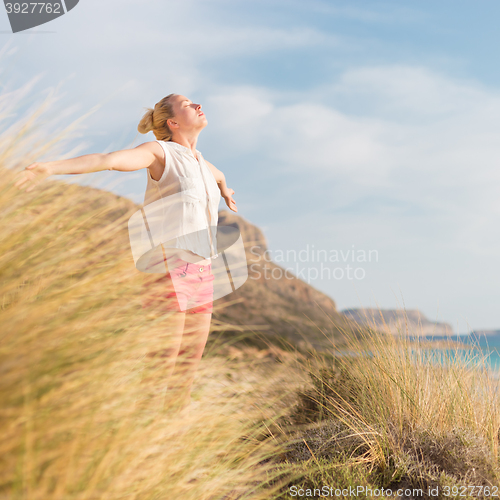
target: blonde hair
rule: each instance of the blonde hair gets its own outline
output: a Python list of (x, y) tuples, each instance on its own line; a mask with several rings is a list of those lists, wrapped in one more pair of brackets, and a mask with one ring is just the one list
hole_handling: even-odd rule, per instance
[(157, 140), (170, 141), (172, 137), (172, 133), (167, 124), (167, 120), (174, 118), (173, 108), (171, 103), (169, 101), (170, 98), (176, 94), (172, 93), (163, 98), (155, 105), (154, 109), (150, 108), (144, 108), (148, 110), (143, 116), (137, 128), (141, 134), (146, 134), (152, 130)]

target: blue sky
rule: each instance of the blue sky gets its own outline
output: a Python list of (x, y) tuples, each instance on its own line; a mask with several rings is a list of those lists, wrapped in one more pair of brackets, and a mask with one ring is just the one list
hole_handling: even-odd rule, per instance
[[(146, 107), (151, 107), (169, 92), (181, 93), (202, 104), (209, 123), (200, 135), (197, 148), (226, 175), (229, 187), (233, 187), (240, 216), (264, 230), (271, 258), (294, 272), (302, 269), (311, 285), (333, 297), (340, 309), (351, 307), (418, 308), (430, 319), (449, 322), (456, 332), (500, 328), (499, 288), (500, 146), (500, 69), (490, 54), (499, 46), (498, 2), (432, 1), (252, 1), (82, 0), (70, 13), (42, 26), (13, 36), (5, 11), (0, 11), (1, 80), (3, 89), (15, 89), (38, 78), (26, 98), (34, 102), (50, 88), (60, 86), (58, 107), (67, 123), (99, 104), (98, 108), (75, 133), (74, 146), (81, 144), (80, 154), (126, 149), (155, 138), (137, 133), (137, 125)], [(69, 181), (106, 187), (141, 203), (145, 192), (146, 172), (106, 173), (66, 177)], [(298, 251), (346, 253), (374, 250), (378, 259), (367, 262), (344, 261), (323, 263), (331, 272), (314, 279), (319, 262), (299, 260)], [(358, 269), (358, 278), (348, 279), (347, 264)], [(277, 260), (288, 251), (289, 262)]]

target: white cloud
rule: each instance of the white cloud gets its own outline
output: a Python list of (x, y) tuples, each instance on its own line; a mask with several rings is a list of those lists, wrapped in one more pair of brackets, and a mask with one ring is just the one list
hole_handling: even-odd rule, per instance
[[(446, 234), (450, 245), (456, 244), (479, 254), (491, 254), (500, 251), (500, 239), (493, 229), (497, 224), (500, 207), (498, 196), (500, 177), (499, 161), (500, 101), (498, 92), (470, 81), (458, 81), (422, 68), (402, 66), (350, 69), (329, 86), (323, 86), (297, 99), (290, 95), (290, 102), (286, 103), (286, 94), (252, 87), (224, 87), (209, 98), (214, 111), (210, 119), (222, 141), (235, 151), (251, 151), (267, 160), (258, 175), (264, 175), (271, 165), (280, 165), (281, 171), (304, 177), (304, 186), (310, 182), (307, 177), (314, 177), (316, 182), (332, 186), (332, 195), (326, 204), (337, 209), (367, 198), (379, 197), (387, 218), (406, 220), (408, 213), (398, 214), (398, 208), (389, 209), (391, 199), (421, 211), (425, 216), (425, 223), (434, 228), (428, 235), (434, 239), (437, 233)], [(357, 103), (351, 112), (337, 109), (336, 105), (347, 93), (355, 103), (371, 102), (364, 112)], [(307, 191), (303, 197), (307, 204)]]

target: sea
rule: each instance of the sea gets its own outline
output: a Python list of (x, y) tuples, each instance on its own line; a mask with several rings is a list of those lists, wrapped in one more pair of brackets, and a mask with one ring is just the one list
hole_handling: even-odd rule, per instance
[[(458, 356), (470, 363), (483, 366), (496, 375), (500, 375), (500, 332), (491, 333), (485, 334), (476, 332), (472, 332), (467, 334), (444, 335), (437, 335), (421, 337), (419, 338), (428, 341), (450, 341), (465, 344), (468, 348), (453, 347), (448, 349), (439, 347), (429, 349), (435, 356), (435, 360), (443, 360), (454, 359)], [(418, 337), (411, 337), (412, 340), (418, 340)]]

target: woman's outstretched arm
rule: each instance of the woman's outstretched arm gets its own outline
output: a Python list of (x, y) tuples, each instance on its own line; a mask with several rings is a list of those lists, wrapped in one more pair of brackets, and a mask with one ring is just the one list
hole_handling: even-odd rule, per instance
[(105, 170), (128, 171), (133, 171), (149, 167), (157, 160), (152, 150), (151, 143), (144, 143), (135, 148), (108, 153), (102, 153), (90, 154), (65, 160), (45, 162), (36, 162), (26, 167), (25, 170), (21, 171), (14, 185), (20, 189), (26, 189), (27, 192), (32, 191), (34, 187), (50, 175), (80, 174), (91, 173)]

